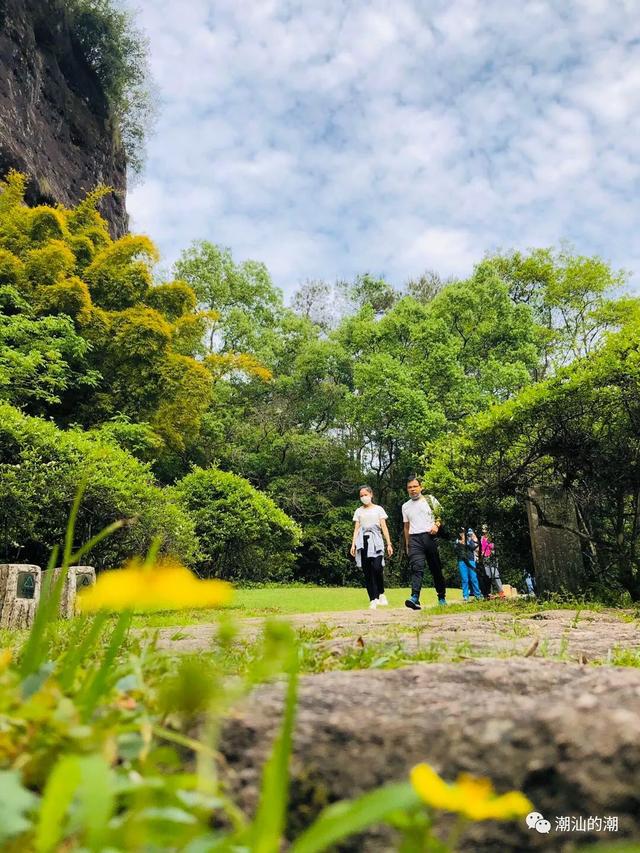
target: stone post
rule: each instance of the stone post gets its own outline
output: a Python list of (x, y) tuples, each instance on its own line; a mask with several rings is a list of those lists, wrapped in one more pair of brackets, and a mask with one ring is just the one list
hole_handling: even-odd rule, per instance
[[(561, 488), (531, 487), (528, 491), (529, 499), (527, 503), (529, 525), (537, 593), (568, 592), (572, 594), (579, 594), (583, 591), (584, 563), (580, 537), (571, 531), (576, 530), (578, 525), (575, 506), (570, 496)], [(545, 520), (563, 527), (556, 527), (545, 524)], [(542, 511), (542, 517), (538, 509), (538, 505)]]
[(34, 565), (6, 564), (0, 564), (0, 627), (14, 629), (30, 627), (33, 621), (40, 597), (41, 581), (41, 568)]
[[(59, 612), (61, 618), (72, 618), (76, 612), (76, 594), (81, 588), (95, 584), (96, 580), (96, 576), (95, 569), (91, 566), (70, 566), (61, 592)], [(53, 584), (59, 577), (61, 568), (55, 568), (53, 571)]]

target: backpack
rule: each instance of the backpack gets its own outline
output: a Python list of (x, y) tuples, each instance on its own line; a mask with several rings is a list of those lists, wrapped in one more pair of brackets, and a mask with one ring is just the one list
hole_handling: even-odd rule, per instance
[(433, 495), (424, 495), (425, 499), (427, 502), (434, 516), (435, 521), (442, 525), (443, 519), (442, 517), (443, 513), (442, 505), (440, 503)]

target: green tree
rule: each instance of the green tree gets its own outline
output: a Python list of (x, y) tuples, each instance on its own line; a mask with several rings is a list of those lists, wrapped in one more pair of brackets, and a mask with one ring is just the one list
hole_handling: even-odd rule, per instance
[(177, 501), (192, 517), (201, 542), (202, 556), (195, 567), (202, 576), (215, 576), (233, 579), (255, 581), (290, 580), (295, 559), (295, 551), (300, 541), (299, 526), (279, 508), (274, 501), (251, 486), (249, 482), (234, 474), (213, 469), (196, 469), (180, 481), (170, 491)]
[(496, 277), (507, 286), (511, 299), (517, 304), (526, 304), (532, 309), (537, 322), (546, 329), (544, 357), (537, 373), (537, 378), (542, 378), (554, 369), (589, 354), (598, 346), (604, 332), (620, 328), (629, 307), (628, 299), (621, 293), (628, 277), (624, 271), (615, 271), (599, 257), (573, 255), (567, 248), (556, 251), (549, 249), (535, 249), (525, 254), (515, 251), (487, 258), (475, 268), (474, 279), (479, 282), (493, 281)]
[(410, 296), (420, 303), (425, 304), (429, 303), (443, 288), (447, 283), (451, 283), (452, 278), (445, 282), (435, 270), (427, 270), (422, 274), (415, 278), (410, 278), (406, 283), (404, 289), (406, 295)]
[(207, 345), (210, 353), (250, 353), (271, 366), (274, 331), (284, 311), (281, 293), (273, 284), (265, 264), (249, 260), (239, 264), (234, 261), (230, 250), (206, 241), (197, 241), (181, 255), (174, 268), (176, 278), (185, 281), (194, 291), (202, 308), (210, 312), (213, 320), (207, 339)]
[(590, 591), (603, 596), (625, 590), (633, 600), (640, 600), (640, 395), (640, 311), (638, 307), (620, 332), (610, 333), (597, 352), (557, 371), (554, 376), (522, 391), (517, 397), (467, 420), (457, 434), (439, 446), (430, 448), (425, 461), (429, 484), (440, 491), (459, 511), (464, 507), (475, 512), (477, 516), (498, 518), (498, 525), (516, 541), (527, 537), (524, 508), (530, 486), (561, 486), (571, 497), (577, 509), (577, 534), (583, 543)]
[(0, 403), (0, 551), (5, 562), (18, 560), (46, 566), (52, 549), (63, 542), (70, 510), (79, 485), (84, 482), (85, 490), (76, 527), (76, 545), (82, 544), (110, 523), (121, 519), (127, 522), (125, 526), (100, 543), (87, 558), (98, 568), (118, 566), (133, 554), (145, 553), (156, 536), (160, 538), (162, 551), (193, 564), (198, 554), (198, 545), (193, 524), (188, 515), (157, 486), (149, 468), (103, 437), (83, 433), (77, 429), (64, 431), (40, 418), (28, 417), (6, 403)]
[(52, 417), (61, 425), (78, 424), (91, 427), (118, 416), (150, 424), (160, 437), (158, 444), (171, 453), (181, 453), (199, 431), (201, 419), (210, 402), (215, 375), (197, 358), (208, 319), (196, 311), (196, 296), (183, 281), (154, 286), (152, 271), (158, 253), (149, 238), (129, 235), (113, 242), (95, 206), (105, 191), (99, 188), (74, 208), (28, 207), (24, 204), (25, 178), (13, 172), (0, 186), (0, 395), (33, 412)]
[(100, 374), (88, 368), (86, 356), (89, 350), (89, 343), (76, 333), (72, 321), (67, 317), (47, 317), (35, 318), (28, 313), (13, 315), (0, 314), (0, 399), (10, 402), (33, 414), (44, 414), (53, 406), (60, 403), (64, 392), (80, 393), (89, 389), (97, 383)]
[(357, 309), (369, 306), (376, 315), (382, 315), (392, 307), (399, 297), (399, 293), (384, 278), (378, 278), (368, 273), (357, 275), (355, 280), (348, 290), (348, 295)]

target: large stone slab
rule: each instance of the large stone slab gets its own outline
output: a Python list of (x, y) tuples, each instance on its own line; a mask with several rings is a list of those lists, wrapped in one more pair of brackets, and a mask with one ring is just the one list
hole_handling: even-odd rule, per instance
[(0, 627), (5, 628), (18, 629), (27, 628), (32, 624), (39, 601), (41, 584), (41, 568), (35, 565), (13, 564), (0, 564)]
[[(72, 618), (76, 613), (76, 596), (78, 591), (84, 587), (93, 585), (96, 581), (96, 575), (95, 568), (91, 566), (70, 566), (67, 572), (61, 593), (59, 611), (61, 618)], [(53, 572), (53, 583), (59, 578), (62, 569), (59, 567), (52, 570), (47, 570), (45, 576), (51, 571)]]
[(583, 592), (584, 566), (580, 537), (573, 532), (578, 528), (575, 505), (565, 490), (537, 487), (528, 489), (527, 508), (533, 560), (536, 577), (536, 589), (538, 593), (568, 592), (577, 595)]
[[(341, 798), (354, 796), (389, 781), (404, 779), (413, 764), (427, 760), (449, 780), (462, 771), (491, 777), (498, 791), (522, 789), (553, 826), (548, 836), (527, 828), (524, 822), (476, 824), (467, 830), (460, 849), (480, 853), (538, 850), (569, 851), (574, 843), (594, 840), (598, 833), (554, 831), (556, 816), (617, 816), (621, 830), (599, 838), (640, 837), (640, 671), (524, 659), (489, 659), (453, 664), (418, 665), (390, 671), (333, 672), (302, 678), (292, 773), (291, 826), (297, 829), (307, 824), (323, 805)], [(282, 689), (277, 685), (260, 688), (226, 724), (221, 741), (227, 779), (242, 806), (251, 811), (255, 806), (261, 767), (281, 719)], [(396, 849), (390, 831), (379, 827), (340, 849), (369, 853)]]

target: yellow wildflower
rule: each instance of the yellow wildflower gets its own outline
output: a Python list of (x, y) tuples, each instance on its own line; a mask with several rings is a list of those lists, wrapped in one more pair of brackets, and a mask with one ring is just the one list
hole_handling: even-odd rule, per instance
[(8, 648), (0, 650), (0, 673), (9, 666), (12, 660), (13, 654), (11, 648)]
[(137, 559), (129, 561), (122, 569), (104, 572), (98, 576), (96, 584), (81, 591), (78, 596), (79, 608), (85, 612), (104, 609), (117, 611), (130, 610), (152, 611), (215, 607), (227, 604), (232, 598), (232, 585), (220, 580), (200, 580), (189, 570), (174, 560), (164, 559), (150, 566)]
[(514, 791), (498, 796), (494, 790), (491, 781), (485, 778), (478, 778), (462, 773), (455, 784), (447, 784), (428, 764), (419, 764), (411, 770), (410, 776), (413, 787), (424, 802), (434, 808), (458, 813), (472, 820), (507, 820), (527, 815), (534, 807), (522, 792)]

